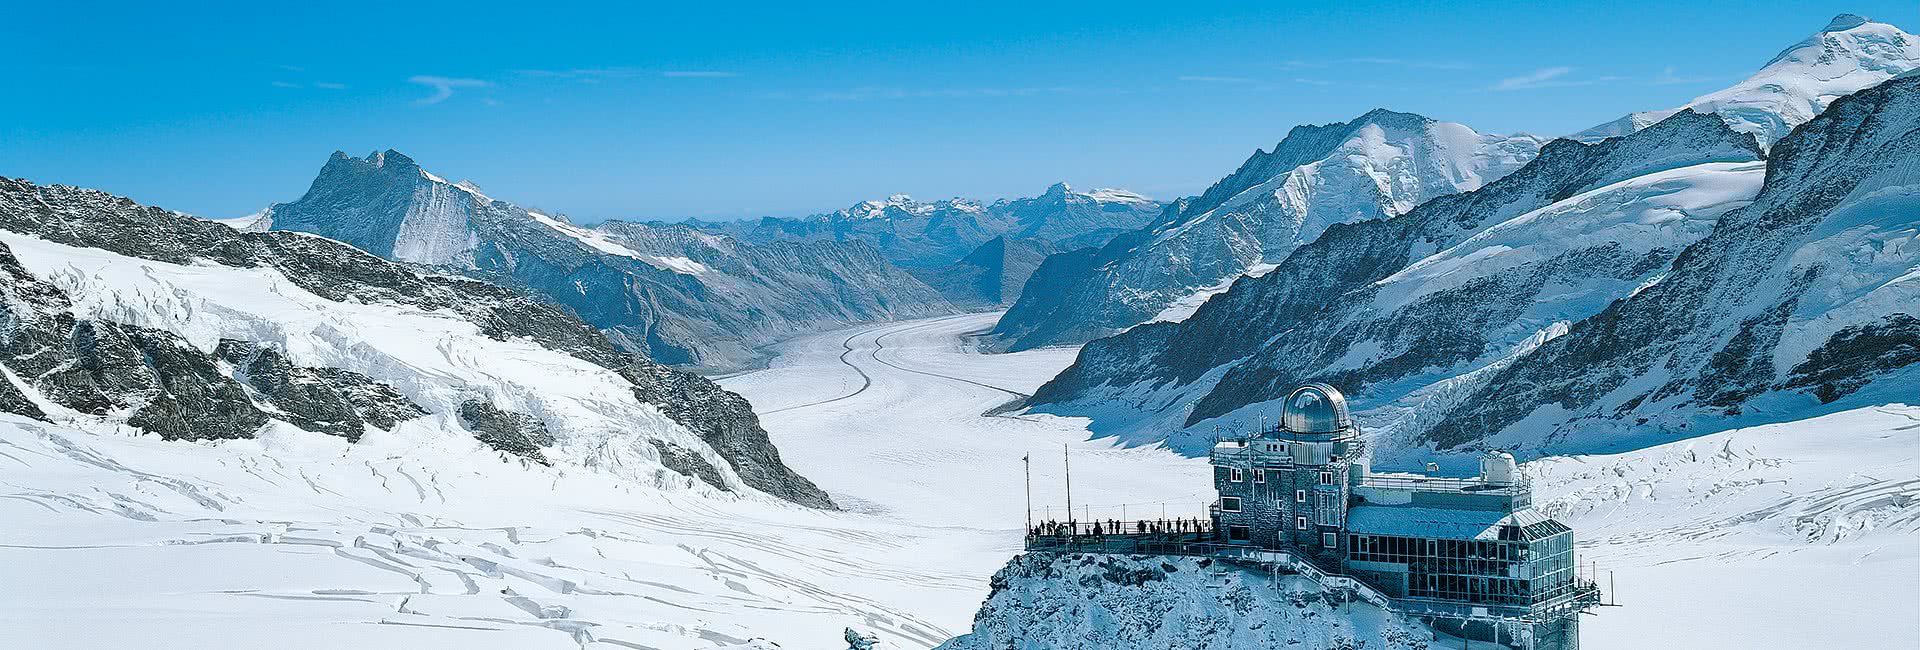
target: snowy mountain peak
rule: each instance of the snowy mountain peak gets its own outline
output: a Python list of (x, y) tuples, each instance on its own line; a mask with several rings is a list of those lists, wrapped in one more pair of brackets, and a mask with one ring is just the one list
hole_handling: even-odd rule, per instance
[(1843, 13), (1836, 16), (1822, 31), (1823, 33), (1849, 30), (1866, 24), (1872, 21), (1868, 18), (1853, 14)]
[(1394, 111), (1383, 107), (1374, 109), (1347, 124), (1350, 131), (1369, 124), (1392, 128), (1420, 128), (1437, 120), (1418, 114)]
[[(1683, 107), (1718, 115), (1736, 130), (1754, 134), (1763, 146), (1771, 146), (1795, 127), (1815, 117), (1834, 100), (1920, 68), (1920, 47), (1916, 47), (1916, 37), (1890, 24), (1875, 22), (1857, 15), (1842, 14), (1817, 33), (1782, 51), (1751, 77), (1731, 87), (1698, 97)], [(1623, 135), (1649, 126), (1676, 112), (1678, 108), (1635, 113), (1570, 136), (1576, 139), (1590, 141)]]
[(1071, 188), (1066, 182), (1057, 182), (1046, 189), (1044, 196), (1052, 197), (1062, 197), (1071, 192)]

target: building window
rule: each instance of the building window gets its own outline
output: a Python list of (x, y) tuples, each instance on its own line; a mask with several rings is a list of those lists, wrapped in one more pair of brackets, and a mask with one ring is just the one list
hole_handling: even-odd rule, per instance
[(1242, 482), (1244, 478), (1242, 470), (1239, 468), (1232, 468), (1230, 471), (1230, 482)]
[(1333, 483), (1333, 473), (1328, 471), (1323, 471), (1319, 473), (1319, 483), (1325, 485), (1329, 485)]
[(1250, 530), (1248, 526), (1228, 526), (1228, 540), (1231, 542), (1245, 542), (1250, 540)]
[(1307, 492), (1304, 490), (1296, 490), (1296, 503), (1305, 503), (1307, 500)]
[(1296, 529), (1303, 531), (1308, 529), (1308, 521), (1306, 516), (1298, 516), (1296, 519)]
[(1337, 526), (1341, 524), (1345, 510), (1341, 506), (1339, 493), (1334, 491), (1316, 491), (1315, 510), (1316, 523), (1325, 526)]
[(1222, 497), (1220, 501), (1220, 507), (1223, 512), (1240, 512), (1242, 508), (1241, 498), (1237, 497)]
[(1336, 533), (1330, 532), (1324, 532), (1322, 535), (1322, 543), (1325, 548), (1333, 548), (1337, 547), (1337, 537)]
[(1253, 478), (1254, 482), (1265, 482), (1266, 476), (1264, 469), (1253, 469)]

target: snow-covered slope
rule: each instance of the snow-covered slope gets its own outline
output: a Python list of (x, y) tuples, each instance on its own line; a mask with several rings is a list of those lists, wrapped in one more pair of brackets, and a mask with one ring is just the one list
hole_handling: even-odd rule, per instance
[(333, 241), (293, 232), (243, 232), (94, 191), (0, 178), (0, 343), (6, 351), (0, 410), (90, 431), (139, 430), (175, 440), (245, 439), (283, 427), (355, 439), (411, 428), (419, 445), (460, 451), (484, 444), (531, 462), (604, 471), (623, 479), (663, 488), (687, 484), (690, 477), (720, 490), (756, 489), (805, 505), (831, 507), (825, 493), (785, 467), (745, 400), (702, 378), (617, 351), (600, 333), (552, 305), (476, 280), (422, 274)]
[(451, 183), (424, 170), (406, 156), (388, 150), (359, 159), (335, 152), (301, 200), (271, 206), (261, 220), (273, 229), (314, 233), (348, 243), (380, 256), (527, 287), (573, 309), (589, 323), (606, 330), (616, 343), (665, 363), (708, 369), (734, 368), (754, 362), (757, 346), (825, 326), (947, 313), (952, 309), (939, 295), (858, 242), (794, 242), (758, 247), (675, 224), (611, 223), (596, 229), (581, 228), (560, 217), (491, 198), (469, 183)]
[(1308, 579), (1289, 575), (1276, 578), (1263, 573), (1203, 558), (1028, 553), (1015, 558), (993, 578), (993, 591), (976, 617), (972, 632), (941, 645), (939, 650), (1102, 650), (1116, 648), (1211, 650), (1288, 647), (1338, 649), (1424, 650), (1430, 647), (1460, 647), (1457, 639), (1450, 646), (1435, 642), (1435, 633), (1424, 625), (1363, 602), (1349, 602)]
[[(1621, 605), (1583, 620), (1583, 648), (1895, 648), (1920, 638), (1920, 478), (1920, 407), (1899, 404), (1857, 409), (1811, 419), (1721, 432), (1620, 454), (1542, 458), (1523, 466), (1536, 485), (1536, 507), (1575, 528), (1582, 561), (1598, 568), (1603, 584)], [(1820, 612), (1820, 625), (1805, 625), (1807, 612)]]
[(986, 202), (963, 197), (926, 203), (900, 193), (883, 200), (868, 200), (836, 212), (799, 219), (764, 218), (757, 221), (706, 222), (688, 221), (695, 226), (753, 242), (796, 240), (860, 241), (879, 249), (884, 257), (905, 268), (928, 269), (950, 264), (998, 236), (1040, 241), (1061, 250), (1102, 244), (1118, 234), (1141, 227), (1161, 213), (1162, 204), (1144, 196), (1119, 189), (1074, 190), (1064, 183), (1056, 183), (1039, 196)]
[[(1754, 141), (1710, 117), (1686, 111), (1631, 136), (1588, 145), (1562, 139), (1549, 144), (1531, 164), (1479, 190), (1438, 198), (1401, 216), (1334, 227), (1258, 278), (1243, 278), (1182, 321), (1150, 323), (1085, 346), (1076, 364), (1036, 392), (1030, 403), (1047, 412), (1095, 414), (1103, 429), (1147, 443), (1209, 420), (1234, 425), (1303, 381), (1333, 381), (1368, 406), (1498, 364), (1569, 322), (1592, 314), (1650, 279), (1688, 243), (1705, 235), (1717, 216), (1750, 200), (1763, 174)], [(1175, 446), (1210, 445), (1211, 437), (1173, 435)]]
[(1798, 125), (1813, 118), (1835, 99), (1878, 84), (1920, 66), (1920, 40), (1897, 27), (1849, 14), (1840, 14), (1821, 31), (1779, 53), (1755, 75), (1731, 87), (1704, 95), (1679, 108), (1638, 112), (1592, 128), (1570, 137), (1589, 141), (1626, 134), (1660, 121), (1684, 108), (1717, 114), (1738, 131), (1754, 134), (1763, 147), (1769, 147)]
[(1103, 247), (1058, 254), (1045, 263), (993, 333), (1001, 348), (1017, 350), (1049, 345), (1081, 343), (1145, 321), (1195, 294), (1206, 292), (1264, 263), (1278, 263), (1297, 246), (1314, 240), (1331, 225), (1401, 214), (1434, 197), (1476, 189), (1515, 170), (1534, 156), (1542, 141), (1534, 137), (1479, 134), (1466, 126), (1378, 109), (1348, 123), (1297, 127), (1271, 152), (1257, 151), (1241, 168), (1191, 201), (1175, 203), (1151, 225), (1118, 237)]
[(1725, 215), (1709, 236), (1687, 248), (1657, 280), (1492, 374), (1422, 433), (1425, 440), (1445, 448), (1482, 441), (1503, 447), (1526, 446), (1552, 450), (1637, 446), (1645, 439), (1747, 423), (1779, 421), (1854, 406), (1910, 399), (1920, 385), (1920, 192), (1920, 76), (1908, 75), (1841, 99), (1775, 145), (1765, 185), (1753, 204)]

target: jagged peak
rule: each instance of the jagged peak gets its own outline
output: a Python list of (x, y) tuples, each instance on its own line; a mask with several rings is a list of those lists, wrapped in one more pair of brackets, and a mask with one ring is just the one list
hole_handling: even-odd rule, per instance
[(1063, 196), (1072, 192), (1072, 188), (1063, 181), (1057, 182), (1049, 186), (1042, 196)]
[(1383, 126), (1423, 126), (1436, 120), (1419, 114), (1396, 111), (1381, 107), (1373, 109), (1347, 124), (1350, 129), (1369, 124), (1377, 124)]
[(1840, 13), (1820, 32), (1826, 33), (1849, 30), (1872, 22), (1870, 18), (1850, 13)]

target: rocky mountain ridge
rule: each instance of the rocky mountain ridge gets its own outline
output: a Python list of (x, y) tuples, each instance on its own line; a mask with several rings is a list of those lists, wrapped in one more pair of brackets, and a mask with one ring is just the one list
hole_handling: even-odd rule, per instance
[[(705, 379), (620, 350), (604, 335), (559, 306), (474, 279), (420, 272), (328, 239), (290, 232), (246, 232), (91, 190), (0, 178), (0, 344), (11, 351), (0, 387), (0, 409), (31, 417), (100, 426), (127, 426), (173, 439), (250, 438), (275, 422), (349, 439), (408, 425), (435, 440), (460, 431), (503, 451), (547, 464), (556, 451), (575, 464), (666, 468), (724, 490), (750, 488), (811, 507), (833, 507), (825, 493), (784, 466), (745, 400)], [(563, 386), (541, 384), (555, 373), (572, 377)]]
[(782, 242), (755, 246), (681, 225), (614, 222), (593, 230), (575, 225), (563, 218), (489, 197), (469, 182), (453, 183), (424, 170), (410, 158), (391, 150), (357, 158), (336, 151), (301, 199), (269, 207), (256, 227), (320, 234), (389, 259), (424, 265), (531, 290), (573, 310), (589, 323), (606, 331), (616, 345), (664, 363), (698, 369), (723, 370), (747, 366), (760, 358), (757, 348), (798, 332), (860, 322), (939, 315), (954, 309), (936, 293), (859, 242)]
[(778, 241), (861, 241), (871, 245), (896, 264), (909, 269), (932, 269), (950, 264), (997, 237), (1040, 241), (1063, 250), (1103, 244), (1114, 236), (1142, 226), (1161, 214), (1162, 204), (1139, 194), (1117, 189), (1074, 190), (1065, 183), (1055, 183), (1039, 196), (989, 201), (958, 198), (923, 203), (901, 193), (882, 200), (868, 200), (834, 212), (797, 219), (765, 218), (758, 220), (708, 222), (688, 221), (693, 226), (756, 243)]
[(1433, 197), (1474, 189), (1512, 172), (1534, 156), (1542, 141), (1531, 136), (1485, 135), (1459, 124), (1380, 109), (1345, 123), (1296, 127), (1271, 151), (1257, 151), (1239, 168), (1197, 197), (1172, 204), (1149, 226), (1118, 236), (1102, 247), (1057, 254), (1045, 262), (992, 334), (999, 348), (1011, 350), (1085, 342), (1145, 322), (1187, 298), (1232, 280), (1261, 264), (1276, 262), (1332, 225), (1401, 214)]
[[(1555, 321), (1579, 317), (1579, 310), (1596, 310), (1613, 294), (1631, 290), (1678, 252), (1674, 239), (1703, 235), (1712, 216), (1741, 201), (1740, 190), (1712, 193), (1698, 205), (1663, 203), (1660, 198), (1690, 188), (1687, 174), (1728, 173), (1761, 157), (1752, 136), (1735, 133), (1712, 116), (1683, 112), (1632, 136), (1589, 145), (1569, 140), (1551, 141), (1530, 164), (1478, 190), (1440, 197), (1398, 217), (1333, 226), (1260, 278), (1244, 278), (1182, 322), (1151, 323), (1087, 345), (1074, 365), (1036, 392), (1029, 402), (1045, 410), (1067, 412), (1094, 404), (1120, 402), (1147, 414), (1134, 423), (1146, 430), (1187, 428), (1277, 398), (1309, 379), (1335, 382), (1352, 395), (1377, 398), (1496, 359)], [(1594, 229), (1515, 237), (1551, 247), (1518, 245), (1514, 236), (1456, 252), (1491, 230), (1526, 231), (1586, 218)], [(1427, 278), (1402, 272), (1432, 258), (1445, 282), (1423, 286)], [(1646, 195), (1657, 201), (1644, 210), (1613, 211)], [(1495, 331), (1533, 309), (1532, 325)], [(1507, 263), (1488, 262), (1488, 254), (1520, 258), (1515, 250), (1539, 253)], [(1758, 166), (1747, 166), (1745, 176), (1751, 186)], [(1571, 299), (1580, 291), (1598, 294)]]

